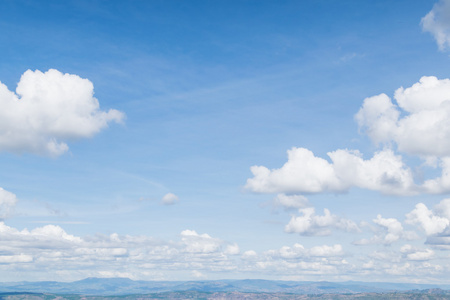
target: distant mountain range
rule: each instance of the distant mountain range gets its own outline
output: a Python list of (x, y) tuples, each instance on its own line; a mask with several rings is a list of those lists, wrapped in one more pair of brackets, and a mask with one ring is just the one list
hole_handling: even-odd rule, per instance
[(228, 293), (232, 292), (247, 293), (277, 293), (301, 295), (311, 294), (343, 294), (400, 292), (416, 290), (431, 290), (435, 289), (450, 290), (450, 285), (415, 284), (405, 283), (363, 282), (350, 281), (344, 282), (308, 282), (286, 281), (258, 280), (251, 279), (243, 280), (186, 281), (135, 281), (125, 278), (88, 278), (83, 280), (72, 282), (43, 281), (39, 282), (8, 282), (0, 283), (0, 293), (38, 293), (92, 295), (103, 296), (181, 292)]

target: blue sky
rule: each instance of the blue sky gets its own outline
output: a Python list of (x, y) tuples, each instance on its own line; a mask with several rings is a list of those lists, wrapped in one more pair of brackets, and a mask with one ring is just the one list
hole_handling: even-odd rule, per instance
[(75, 280), (87, 277), (124, 277), (147, 280), (176, 280), (246, 278), (294, 280), (352, 280), (441, 283), (448, 277), (450, 218), (450, 160), (449, 96), (450, 1), (417, 1), (79, 1), (0, 1), (0, 163), (0, 279), (5, 280)]

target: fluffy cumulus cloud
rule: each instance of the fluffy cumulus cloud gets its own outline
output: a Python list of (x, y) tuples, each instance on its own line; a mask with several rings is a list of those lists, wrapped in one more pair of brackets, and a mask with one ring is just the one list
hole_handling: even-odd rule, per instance
[(5, 218), (9, 216), (10, 214), (17, 202), (17, 199), (16, 195), (3, 189), (4, 188), (0, 188), (0, 220)]
[(421, 22), (423, 30), (431, 33), (435, 38), (440, 50), (443, 51), (448, 49), (450, 45), (450, 1), (446, 0), (442, 0), (435, 4), (433, 8), (426, 16), (422, 18), (422, 22)]
[(4, 84), (0, 82), (0, 133), (0, 150), (15, 152), (29, 152), (54, 156), (62, 154), (68, 150), (67, 140), (91, 137), (107, 126), (111, 122), (121, 122), (124, 117), (122, 112), (112, 109), (105, 111), (100, 110), (99, 102), (93, 95), (93, 85), (90, 81), (71, 74), (64, 74), (56, 70), (52, 69), (46, 72), (28, 70), (22, 75), (15, 92), (10, 91)]
[[(288, 151), (288, 161), (280, 168), (271, 170), (263, 166), (251, 166), (252, 177), (247, 180), (246, 187), (256, 193), (282, 193), (297, 194), (330, 192), (334, 193), (345, 192), (352, 187), (378, 191), (384, 194), (401, 195), (412, 195), (422, 193), (438, 194), (450, 192), (450, 79), (441, 80), (432, 77), (423, 77), (409, 88), (400, 88), (394, 93), (395, 104), (387, 95), (383, 94), (365, 99), (361, 108), (355, 116), (361, 130), (369, 136), (374, 143), (384, 146), (384, 149), (377, 152), (369, 159), (364, 159), (360, 151), (341, 149), (328, 153), (328, 160), (315, 156), (313, 152), (304, 148), (293, 148)], [(436, 158), (443, 173), (438, 177), (427, 179), (421, 184), (415, 183), (411, 169), (403, 161), (402, 156), (397, 154), (391, 149), (394, 144), (400, 152), (419, 156), (425, 159)]]
[(450, 223), (450, 199), (443, 200), (431, 210), (423, 203), (418, 203), (412, 211), (406, 215), (406, 223), (418, 225), (428, 236), (441, 234), (448, 230)]
[(311, 207), (307, 208), (299, 209), (300, 216), (292, 216), (291, 220), (285, 227), (285, 231), (289, 233), (299, 233), (300, 235), (311, 236), (320, 236), (332, 234), (331, 233), (333, 229), (337, 229), (346, 231), (351, 232), (357, 232), (360, 230), (356, 224), (352, 221), (344, 218), (339, 217), (330, 213), (329, 209), (324, 209), (324, 215), (319, 215), (315, 214), (315, 209)]
[(393, 142), (398, 146), (398, 150), (415, 155), (444, 157), (450, 155), (450, 79), (439, 79), (433, 76), (424, 76), (416, 83), (406, 89), (402, 87), (396, 90), (394, 95), (395, 105), (387, 95), (383, 94), (365, 99), (363, 105), (355, 117), (361, 129), (376, 143), (389, 143)]
[(250, 167), (254, 177), (247, 180), (246, 187), (254, 192), (265, 193), (308, 193), (331, 192), (347, 192), (352, 186), (380, 191), (387, 194), (410, 194), (415, 193), (412, 173), (410, 169), (405, 166), (400, 156), (394, 154), (392, 150), (387, 149), (377, 152), (370, 160), (364, 160), (360, 151), (339, 150), (327, 153), (332, 162), (316, 156), (309, 150), (304, 148), (293, 148), (288, 151), (288, 160), (281, 168), (270, 170), (263, 166), (256, 166)]

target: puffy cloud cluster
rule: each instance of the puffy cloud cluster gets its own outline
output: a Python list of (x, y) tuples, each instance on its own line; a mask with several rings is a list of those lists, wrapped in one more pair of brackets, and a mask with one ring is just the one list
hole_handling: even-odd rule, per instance
[(247, 180), (246, 188), (259, 193), (309, 193), (332, 192), (344, 192), (353, 187), (357, 187), (380, 191), (387, 194), (414, 194), (414, 183), (411, 170), (405, 166), (400, 156), (395, 155), (392, 150), (387, 149), (377, 152), (370, 160), (364, 160), (359, 151), (339, 150), (327, 153), (332, 162), (316, 156), (309, 150), (304, 148), (293, 148), (288, 151), (288, 161), (279, 169), (270, 170), (263, 166), (256, 166), (250, 167), (254, 177)]
[[(206, 278), (215, 273), (220, 277), (226, 277), (228, 273), (257, 276), (280, 276), (287, 279), (302, 276), (322, 278), (326, 275), (336, 279), (344, 275), (360, 276), (369, 275), (373, 278), (385, 279), (389, 276), (413, 276), (418, 279), (425, 275), (438, 275), (449, 267), (445, 257), (440, 257), (438, 253), (431, 249), (405, 245), (398, 249), (376, 251), (368, 255), (361, 251), (353, 253), (339, 244), (308, 247), (299, 244), (261, 251), (248, 250), (241, 252), (237, 244), (227, 242), (204, 233), (200, 234), (193, 230), (185, 230), (180, 233), (180, 239), (176, 241), (161, 241), (148, 236), (135, 236), (114, 234), (81, 237), (70, 234), (59, 226), (49, 225), (28, 230), (19, 230), (0, 222), (0, 238), (3, 242), (0, 246), (0, 274), (14, 274), (22, 280), (42, 277), (45, 273), (46, 278), (56, 280), (62, 276), (67, 280), (74, 280), (90, 276), (105, 277), (126, 277), (134, 279), (173, 279), (172, 274), (184, 273), (189, 278), (200, 276)], [(401, 227), (395, 219), (384, 219), (379, 216), (374, 221), (389, 229), (395, 235), (400, 235)]]
[(422, 18), (422, 22), (421, 22), (423, 30), (431, 33), (435, 38), (439, 48), (442, 51), (446, 50), (450, 45), (450, 1), (446, 0), (442, 0), (435, 4), (433, 8), (426, 16)]
[(376, 219), (373, 220), (374, 222), (387, 230), (387, 234), (383, 237), (383, 242), (387, 244), (390, 244), (400, 239), (400, 238), (403, 234), (403, 227), (402, 225), (397, 219), (393, 218), (384, 218), (383, 219), (381, 215), (378, 215)]
[(377, 218), (372, 220), (379, 227), (375, 231), (375, 235), (369, 239), (362, 239), (354, 242), (355, 245), (359, 245), (378, 244), (390, 245), (395, 242), (399, 241), (401, 239), (411, 240), (417, 238), (417, 233), (410, 231), (405, 231), (400, 221), (394, 218), (384, 218), (380, 215), (377, 215)]
[(390, 277), (396, 280), (403, 281), (412, 281), (418, 278), (434, 277), (437, 278), (442, 275), (448, 266), (445, 259), (444, 260), (436, 261), (439, 259), (431, 249), (419, 249), (409, 245), (405, 245), (398, 251), (390, 250), (376, 251), (361, 259), (366, 262), (356, 272), (362, 275), (372, 274), (370, 276), (380, 276), (379, 278), (385, 280)]
[(145, 236), (135, 236), (112, 234), (108, 236), (102, 235), (80, 237), (69, 234), (59, 226), (53, 225), (48, 225), (30, 230), (25, 229), (19, 230), (0, 222), (0, 239), (3, 241), (0, 246), (0, 272), (15, 270), (19, 272), (52, 272), (56, 274), (70, 270), (74, 271), (72, 275), (80, 272), (85, 275), (102, 276), (107, 273), (115, 274), (127, 271), (134, 274), (142, 274), (158, 270), (186, 270), (190, 272), (195, 269), (222, 271), (236, 268), (233, 258), (240, 253), (238, 244), (228, 243), (205, 234), (199, 234), (191, 230), (182, 231), (180, 240), (176, 242), (167, 242), (158, 240)]
[(357, 232), (360, 230), (356, 224), (352, 221), (347, 219), (341, 218), (335, 215), (332, 215), (328, 209), (324, 209), (324, 215), (315, 215), (315, 209), (311, 207), (307, 207), (309, 208), (299, 209), (301, 216), (292, 216), (291, 220), (285, 227), (285, 231), (289, 233), (298, 233), (302, 235), (311, 236), (322, 236), (331, 234), (333, 229), (337, 229), (346, 231), (351, 232)]
[(97, 276), (102, 277), (123, 276), (135, 279), (161, 279), (161, 272), (166, 276), (172, 272), (185, 272), (191, 275), (233, 271), (256, 273), (314, 274), (319, 275), (323, 273), (338, 274), (341, 268), (349, 265), (343, 258), (345, 254), (341, 245), (324, 245), (307, 248), (299, 244), (290, 247), (286, 246), (276, 250), (269, 250), (258, 253), (252, 249), (241, 254), (238, 244), (228, 243), (204, 233), (200, 234), (193, 230), (185, 230), (181, 232), (179, 241), (169, 242), (154, 239), (147, 236), (134, 236), (113, 234), (82, 237), (69, 234), (59, 226), (48, 225), (30, 230), (19, 230), (0, 222), (0, 238), (3, 242), (0, 246), (0, 273), (12, 272), (25, 278), (33, 274), (50, 273), (55, 275), (57, 280), (58, 274), (70, 275), (66, 279), (77, 279), (70, 276)]
[[(377, 191), (384, 194), (401, 195), (412, 195), (422, 193), (438, 194), (450, 192), (450, 79), (440, 79), (430, 76), (421, 78), (419, 82), (407, 88), (402, 87), (396, 90), (394, 95), (395, 103), (385, 94), (366, 98), (355, 118), (362, 132), (366, 133), (375, 144), (383, 145), (384, 149), (375, 153), (372, 158), (366, 160), (359, 151), (342, 149), (327, 153), (329, 160), (315, 156), (313, 152), (304, 148), (293, 148), (288, 151), (288, 161), (280, 168), (271, 170), (263, 166), (251, 166), (252, 178), (247, 179), (246, 188), (256, 193), (274, 193), (305, 194), (330, 192), (335, 193), (345, 192), (354, 187)], [(423, 183), (415, 183), (412, 170), (404, 163), (401, 155), (395, 154), (393, 144), (398, 151), (413, 155), (417, 155), (427, 161), (436, 160), (443, 173), (437, 178), (426, 178)]]
[(14, 152), (29, 152), (55, 156), (60, 155), (68, 150), (67, 140), (91, 137), (107, 126), (109, 122), (121, 122), (125, 116), (122, 112), (112, 109), (106, 112), (100, 109), (98, 100), (93, 96), (93, 84), (87, 79), (83, 79), (76, 75), (64, 74), (56, 70), (52, 69), (46, 72), (28, 70), (22, 75), (15, 92), (10, 91), (4, 84), (0, 82), (0, 133), (0, 150)]
[(244, 271), (254, 271), (279, 275), (283, 276), (298, 275), (307, 275), (344, 274), (349, 269), (349, 264), (344, 258), (345, 254), (341, 245), (337, 244), (332, 246), (326, 245), (318, 246), (307, 248), (300, 244), (295, 244), (292, 247), (284, 246), (277, 250), (269, 250), (259, 254), (254, 251), (248, 251), (242, 255), (243, 264), (240, 268)]

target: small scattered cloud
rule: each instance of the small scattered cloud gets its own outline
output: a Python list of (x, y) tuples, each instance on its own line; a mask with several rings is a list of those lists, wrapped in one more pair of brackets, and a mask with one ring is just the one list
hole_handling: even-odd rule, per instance
[(9, 217), (17, 202), (18, 201), (16, 195), (10, 192), (5, 190), (2, 188), (0, 188), (0, 220)]
[(273, 257), (277, 257), (285, 259), (302, 259), (314, 257), (328, 257), (343, 256), (344, 254), (343, 247), (339, 244), (331, 246), (327, 245), (317, 246), (307, 249), (303, 245), (296, 243), (292, 247), (284, 246), (278, 250), (271, 250), (265, 253)]
[(426, 15), (422, 18), (421, 23), (423, 30), (432, 34), (438, 44), (439, 50), (444, 51), (448, 49), (450, 45), (450, 0), (441, 0), (433, 6), (432, 10)]
[(167, 193), (166, 196), (165, 194), (161, 200), (161, 203), (164, 205), (172, 205), (176, 204), (179, 200), (179, 197), (176, 195), (172, 193)]
[(240, 249), (238, 245), (235, 243), (233, 244), (227, 245), (225, 250), (224, 253), (230, 255), (238, 255), (240, 253)]
[(280, 206), (288, 210), (293, 209), (300, 209), (309, 206), (309, 204), (308, 200), (305, 196), (301, 195), (288, 195), (281, 193), (283, 194), (279, 194), (273, 199), (273, 203), (275, 207), (279, 207)]
[(213, 238), (207, 234), (199, 234), (195, 231), (191, 230), (185, 230), (181, 232), (182, 241), (186, 246), (186, 251), (196, 253), (209, 253), (216, 252), (220, 248), (223, 243), (221, 240)]
[(351, 232), (359, 232), (360, 230), (357, 225), (353, 221), (333, 215), (332, 215), (328, 209), (324, 209), (324, 215), (315, 215), (315, 208), (309, 207), (310, 208), (299, 209), (300, 216), (292, 216), (291, 220), (285, 227), (285, 232), (290, 233), (299, 233), (300, 235), (311, 236), (320, 236), (331, 235), (332, 230), (336, 229)]
[(448, 217), (450, 205), (450, 199), (445, 199), (440, 202), (433, 210), (428, 209), (426, 205), (422, 203), (418, 203), (412, 211), (406, 215), (406, 223), (418, 225), (428, 236), (433, 235), (441, 234), (447, 230), (450, 224), (450, 220)]
[(206, 278), (206, 276), (201, 272), (197, 270), (193, 270), (192, 272), (192, 276), (197, 279), (204, 278)]
[(363, 239), (353, 242), (354, 245), (361, 245), (380, 244), (389, 245), (402, 239), (411, 240), (419, 238), (416, 233), (412, 231), (405, 231), (400, 221), (394, 218), (384, 218), (380, 215), (377, 215), (377, 218), (372, 221), (377, 225), (379, 225), (375, 229), (375, 234), (372, 238), (368, 239)]
[(401, 247), (400, 252), (404, 254), (406, 258), (406, 259), (414, 261), (426, 261), (434, 258), (435, 256), (435, 252), (431, 249), (418, 249), (408, 244)]

